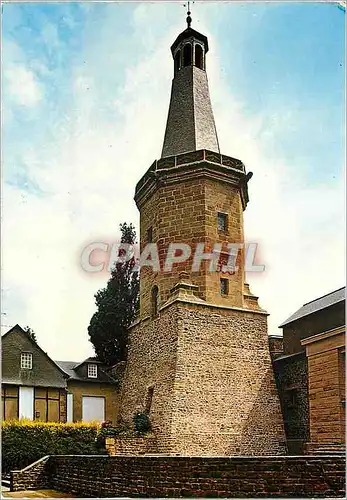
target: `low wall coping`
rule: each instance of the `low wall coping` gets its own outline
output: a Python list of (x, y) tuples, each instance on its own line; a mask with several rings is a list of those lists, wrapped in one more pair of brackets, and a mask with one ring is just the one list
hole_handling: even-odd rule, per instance
[[(43, 457), (25, 467), (25, 468), (16, 470), (12, 470), (9, 472), (13, 473), (26, 472), (24, 471), (28, 470), (49, 458), (54, 455), (47, 455)], [(74, 455), (69, 455), (72, 456)]]

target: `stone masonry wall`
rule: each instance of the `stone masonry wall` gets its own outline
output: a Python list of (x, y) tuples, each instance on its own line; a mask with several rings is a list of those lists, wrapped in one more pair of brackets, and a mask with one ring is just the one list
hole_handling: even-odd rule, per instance
[(105, 442), (105, 446), (107, 451), (110, 456), (118, 455), (119, 456), (139, 455), (150, 454), (157, 454), (157, 441), (155, 437), (145, 436), (147, 437), (138, 437), (116, 438), (106, 438)]
[(269, 351), (267, 335), (267, 316), (261, 314), (181, 303), (178, 310), (179, 316), (179, 331), (178, 348), (172, 423), (172, 451), (181, 455), (207, 455), (211, 456), (232, 455), (273, 455), (286, 453), (285, 438), (282, 416)]
[[(204, 178), (194, 178), (192, 179), (160, 186), (152, 196), (141, 208), (140, 217), (141, 251), (147, 243), (147, 231), (151, 226), (153, 231), (153, 242), (157, 242), (160, 264), (162, 269), (170, 243), (182, 243), (190, 245), (192, 252), (191, 256), (186, 262), (175, 264), (171, 272), (153, 272), (150, 266), (142, 266), (141, 273), (140, 289), (141, 301), (141, 318), (143, 319), (151, 314), (151, 290), (154, 285), (159, 287), (160, 305), (168, 299), (172, 287), (178, 282), (179, 272), (187, 271), (193, 283), (199, 287), (197, 295), (209, 302), (216, 304), (243, 307), (244, 279), (243, 251), (241, 250), (238, 262), (240, 269), (233, 275), (222, 275), (229, 280), (229, 295), (220, 295), (220, 272), (209, 272), (209, 262), (203, 261), (198, 272), (192, 272), (191, 268), (197, 243), (205, 242), (205, 252), (211, 251), (215, 243), (221, 243), (223, 251), (227, 251), (227, 243), (243, 243), (243, 213), (240, 195), (238, 189), (225, 182)], [(218, 211), (227, 214), (227, 228), (225, 232), (218, 230)]]
[(305, 444), (309, 439), (309, 410), (308, 387), (308, 374), (307, 359), (304, 352), (290, 358), (274, 359), (274, 367), (276, 382), (281, 403), (282, 410), (287, 441), (288, 451), (289, 455), (299, 455), (304, 453), (305, 448)]
[(283, 337), (269, 335), (269, 339), (268, 337), (269, 343), (270, 354), (272, 358), (273, 359), (274, 359), (279, 356), (283, 355)]
[(49, 487), (49, 480), (47, 464), (48, 466), (49, 456), (46, 456), (21, 470), (11, 471), (10, 476), (10, 490), (12, 491), (27, 490), (45, 488)]
[(123, 457), (93, 456), (55, 456), (50, 458), (47, 470), (50, 487), (83, 497), (202, 497), (247, 498), (261, 497), (266, 498), (345, 497), (345, 457), (328, 456), (324, 457), (246, 457), (213, 458), (191, 457)]
[(150, 416), (152, 428), (161, 443), (160, 451), (167, 451), (165, 442), (171, 431), (173, 392), (176, 364), (178, 333), (176, 306), (161, 312), (159, 317), (152, 320), (143, 322), (133, 327), (129, 333), (129, 350), (127, 363), (122, 386), (121, 419), (132, 423), (134, 413), (144, 411), (146, 404), (146, 397), (150, 387), (154, 387)]
[(138, 324), (131, 330), (128, 362), (122, 390), (122, 419), (131, 421), (134, 413), (145, 409), (147, 391), (150, 386), (154, 388), (150, 417), (158, 442), (158, 450), (163, 453), (186, 455), (272, 455), (285, 453), (285, 440), (281, 410), (274, 379), (267, 338), (266, 315), (253, 312), (209, 307), (187, 303), (176, 302), (161, 311), (157, 319)]
[(341, 420), (340, 416), (341, 410), (341, 405), (339, 381), (339, 353), (338, 349), (332, 349), (308, 357), (309, 377), (310, 424), (311, 440), (314, 443), (343, 443), (345, 439), (345, 428), (341, 424)]

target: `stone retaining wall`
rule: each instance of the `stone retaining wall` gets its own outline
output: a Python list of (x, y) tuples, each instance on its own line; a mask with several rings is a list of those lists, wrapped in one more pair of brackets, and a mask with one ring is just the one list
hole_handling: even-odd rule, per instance
[(21, 470), (17, 470), (11, 471), (10, 476), (10, 487), (11, 491), (28, 490), (33, 489), (37, 489), (49, 487), (49, 482), (50, 480), (48, 472), (48, 463), (51, 456), (45, 456), (37, 461)]
[[(46, 464), (46, 476), (49, 487), (83, 497), (213, 497), (245, 498), (264, 497), (270, 498), (297, 497), (345, 497), (345, 457), (336, 456), (314, 457), (303, 456), (297, 457), (224, 457), (217, 458), (195, 457), (145, 456), (140, 457), (98, 456), (51, 456)], [(21, 475), (21, 482), (17, 484), (18, 476), (13, 476), (12, 488), (17, 491), (21, 489), (20, 485), (27, 484)]]

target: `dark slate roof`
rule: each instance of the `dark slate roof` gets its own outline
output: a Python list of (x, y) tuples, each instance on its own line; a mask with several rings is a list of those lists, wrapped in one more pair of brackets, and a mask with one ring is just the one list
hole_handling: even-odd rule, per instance
[(94, 364), (96, 359), (92, 358), (88, 358), (81, 363), (73, 361), (55, 361), (56, 364), (68, 375), (70, 379), (80, 381), (96, 383), (110, 383), (114, 384), (115, 380), (111, 376), (107, 374), (105, 370), (98, 366), (98, 378), (93, 378), (85, 376), (79, 371), (76, 370), (77, 367), (81, 367), (82, 364), (92, 361)]
[(171, 47), (171, 51), (173, 54), (175, 50), (181, 41), (187, 39), (191, 37), (194, 37), (204, 43), (205, 47), (205, 53), (207, 53), (209, 49), (208, 44), (208, 40), (206, 36), (189, 27), (190, 28), (186, 28), (183, 32), (181, 32), (173, 43)]
[(341, 288), (305, 304), (280, 325), (280, 328), (298, 319), (316, 312), (323, 309), (327, 308), (337, 303), (345, 300), (345, 287)]
[(102, 364), (96, 357), (89, 357), (82, 361), (83, 362), (76, 363), (75, 368), (76, 369), (86, 363), (99, 364), (97, 365)]
[(276, 362), (288, 360), (289, 361), (298, 357), (302, 356), (306, 357), (306, 353), (305, 351), (301, 351), (293, 354), (282, 355), (278, 356), (275, 358), (273, 360), (274, 364)]

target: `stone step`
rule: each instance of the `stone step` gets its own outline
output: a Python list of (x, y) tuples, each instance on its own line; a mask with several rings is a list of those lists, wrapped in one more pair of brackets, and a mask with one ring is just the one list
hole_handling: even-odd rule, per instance
[(2, 486), (10, 488), (10, 479), (8, 478), (9, 479), (5, 478), (2, 478), (1, 480), (1, 484)]
[(344, 444), (336, 443), (307, 443), (306, 449), (308, 454), (323, 454), (340, 455), (345, 454), (346, 450), (345, 451), (345, 446)]

